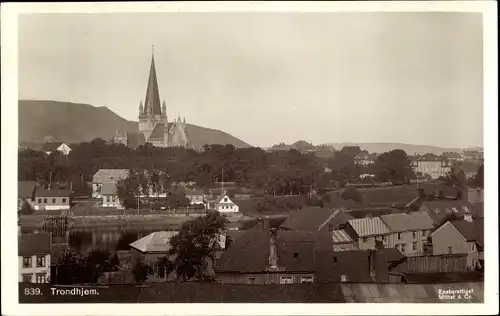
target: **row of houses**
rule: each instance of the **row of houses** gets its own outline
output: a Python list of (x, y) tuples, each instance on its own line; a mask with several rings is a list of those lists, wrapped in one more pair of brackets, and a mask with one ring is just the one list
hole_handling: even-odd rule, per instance
[[(129, 173), (127, 169), (100, 169), (94, 174), (92, 183), (93, 197), (102, 199), (102, 207), (123, 208), (118, 197), (116, 185), (119, 180), (126, 179)], [(195, 184), (183, 183), (178, 185), (182, 190), (186, 198), (188, 198), (192, 206), (202, 206), (208, 210), (216, 210), (222, 213), (239, 213), (239, 207), (228, 195), (225, 190), (215, 194), (211, 191), (208, 195), (202, 190), (191, 187)], [(139, 196), (141, 198), (167, 198), (167, 190), (162, 190), (163, 193), (155, 194), (151, 191), (144, 193)], [(174, 184), (172, 186), (178, 186)]]

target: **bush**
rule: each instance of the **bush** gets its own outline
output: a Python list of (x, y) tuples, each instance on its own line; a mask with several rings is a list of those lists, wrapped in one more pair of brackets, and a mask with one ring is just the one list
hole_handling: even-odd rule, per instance
[(354, 201), (357, 203), (362, 203), (363, 199), (362, 195), (361, 194), (357, 189), (353, 188), (348, 188), (342, 192), (342, 198), (346, 200), (350, 200), (349, 199)]

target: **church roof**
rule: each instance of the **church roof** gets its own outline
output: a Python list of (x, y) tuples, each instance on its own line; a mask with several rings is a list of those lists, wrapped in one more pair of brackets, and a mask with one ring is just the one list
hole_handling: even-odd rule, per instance
[(164, 139), (165, 124), (161, 123), (157, 125), (156, 125), (154, 129), (149, 138), (150, 139)]
[(146, 95), (144, 109), (144, 113), (146, 114), (161, 115), (161, 109), (159, 91), (156, 72), (154, 58), (153, 54), (151, 61), (151, 66)]
[(131, 133), (127, 133), (127, 146), (130, 148), (134, 149), (140, 146), (145, 144), (146, 142), (144, 135), (142, 133), (134, 132), (129, 132)]

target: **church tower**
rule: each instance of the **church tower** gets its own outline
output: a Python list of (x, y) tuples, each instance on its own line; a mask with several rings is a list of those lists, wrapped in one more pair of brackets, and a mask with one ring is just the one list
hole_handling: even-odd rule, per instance
[[(143, 134), (146, 141), (148, 140), (156, 126), (162, 123), (167, 123), (160, 107), (160, 97), (155, 66), (154, 57), (154, 49), (152, 53), (150, 72), (149, 76), (146, 93), (145, 101), (143, 106), (141, 101), (139, 108), (139, 132)], [(166, 110), (165, 115), (166, 117)]]

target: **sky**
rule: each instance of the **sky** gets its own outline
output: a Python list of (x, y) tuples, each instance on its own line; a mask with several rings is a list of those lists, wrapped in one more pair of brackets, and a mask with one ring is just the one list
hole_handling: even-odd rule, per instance
[(161, 100), (165, 100), (169, 119), (185, 116), (187, 123), (224, 131), (254, 146), (270, 146), (281, 142), (290, 143), (301, 140), (319, 144), (334, 142), (392, 142), (462, 148), (483, 145), (483, 56), (482, 21), (480, 13), (410, 12), (351, 13), (347, 12), (309, 13), (212, 12), (208, 13), (140, 13), (23, 15), (19, 19), (19, 99), (67, 101), (107, 107), (125, 119), (137, 121), (139, 102), (144, 102), (153, 46)]

